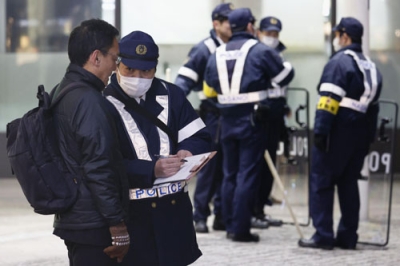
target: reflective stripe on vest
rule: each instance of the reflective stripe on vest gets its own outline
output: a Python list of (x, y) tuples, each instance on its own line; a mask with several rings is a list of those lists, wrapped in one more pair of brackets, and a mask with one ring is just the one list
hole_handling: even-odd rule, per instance
[(286, 92), (287, 86), (282, 87), (282, 88), (278, 86), (278, 87), (268, 89), (267, 92), (267, 98), (271, 99), (275, 98), (286, 97)]
[[(365, 113), (369, 105), (373, 100), (377, 92), (378, 85), (377, 78), (377, 72), (375, 64), (368, 58), (366, 56), (366, 60), (361, 60), (355, 52), (347, 49), (344, 53), (353, 57), (359, 69), (363, 75), (364, 82), (364, 92), (362, 96), (361, 96), (359, 100), (350, 98), (344, 97), (340, 103), (340, 106), (350, 108), (355, 110), (361, 112)], [(365, 69), (369, 70), (371, 81), (371, 85), (368, 81), (367, 74)]]
[(152, 160), (149, 154), (147, 145), (146, 141), (136, 123), (130, 114), (124, 109), (125, 105), (121, 102), (115, 98), (111, 96), (105, 97), (113, 104), (119, 113), (121, 117), (134, 149), (137, 155), (138, 159), (143, 160), (152, 161)]
[[(233, 96), (233, 95), (238, 96), (240, 93), (240, 87), (246, 58), (251, 47), (253, 47), (258, 41), (251, 39), (246, 41), (239, 50), (226, 51), (226, 45), (221, 45), (216, 51), (216, 60), (218, 75), (221, 87), (222, 97), (226, 95)], [(227, 66), (226, 61), (228, 60), (236, 60), (232, 76), (231, 85), (229, 87), (229, 79)], [(224, 101), (225, 104), (229, 102)], [(252, 97), (246, 97), (249, 99)], [(218, 97), (219, 100), (221, 97)]]
[[(121, 117), (134, 149), (137, 155), (138, 159), (143, 160), (152, 161), (151, 157), (149, 154), (146, 140), (131, 115), (124, 109), (125, 105), (121, 102), (115, 98), (111, 96), (105, 97), (115, 106)], [(163, 131), (157, 127), (160, 139), (160, 150), (159, 154), (163, 156), (168, 156), (170, 153), (170, 143), (168, 135)], [(168, 95), (156, 95), (156, 101), (163, 107), (163, 111), (159, 114), (158, 118), (167, 125), (168, 121)]]
[(207, 47), (210, 53), (211, 54), (212, 54), (216, 51), (217, 47), (213, 39), (211, 38), (212, 37), (208, 38), (203, 42)]

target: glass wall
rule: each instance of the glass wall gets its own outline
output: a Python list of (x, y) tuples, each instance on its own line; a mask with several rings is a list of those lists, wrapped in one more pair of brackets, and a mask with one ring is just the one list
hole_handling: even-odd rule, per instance
[[(115, 0), (0, 0), (0, 135), (4, 136), (7, 122), (22, 115), (28, 110), (36, 106), (37, 102), (35, 98), (37, 86), (42, 83), (48, 91), (61, 79), (69, 62), (66, 51), (68, 34), (82, 20), (90, 18), (102, 18), (115, 25)], [(171, 73), (167, 78), (174, 82), (178, 70), (185, 60), (191, 47), (208, 36), (211, 28), (211, 11), (222, 0), (199, 0), (195, 1), (179, 0), (149, 0), (145, 1), (131, 0), (121, 0), (121, 35), (123, 36), (134, 30), (143, 30), (152, 35), (161, 48), (157, 76), (165, 78), (165, 70), (170, 67)], [(257, 24), (264, 16), (273, 15), (279, 17), (283, 24), (281, 39), (287, 47), (284, 57), (293, 64), (297, 75), (290, 86), (308, 88), (311, 96), (311, 118), (313, 118), (317, 99), (316, 88), (323, 68), (329, 57), (329, 39), (330, 27), (327, 23), (329, 16), (329, 0), (231, 0), (235, 7), (250, 7), (257, 19)], [(397, 14), (400, 9), (400, 0), (370, 0), (370, 54), (377, 64), (384, 77), (384, 86), (382, 97), (400, 102), (400, 92), (398, 88), (400, 81), (400, 19)], [(198, 106), (198, 101), (193, 94), (188, 97), (194, 106)], [(344, 5), (347, 0), (337, 0), (337, 6)], [(0, 142), (4, 146), (5, 137)]]
[[(35, 96), (38, 84), (43, 84), (49, 92), (61, 79), (69, 62), (67, 55), (68, 36), (73, 28), (83, 20), (91, 18), (102, 18), (104, 13), (109, 15), (110, 3), (106, 6), (104, 0), (73, 0), (69, 1), (59, 0), (0, 0), (0, 10), (5, 13), (1, 16), (0, 32), (3, 36), (0, 39), (0, 86), (1, 95), (0, 100), (0, 132), (4, 132), (7, 122), (22, 115), (37, 104)], [(114, 20), (114, 9), (112, 15)]]

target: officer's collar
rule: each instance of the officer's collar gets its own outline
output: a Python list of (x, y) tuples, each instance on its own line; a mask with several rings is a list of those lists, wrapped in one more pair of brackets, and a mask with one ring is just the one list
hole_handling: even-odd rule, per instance
[(230, 41), (232, 40), (249, 39), (256, 39), (253, 35), (247, 32), (242, 31), (240, 32), (235, 32), (233, 33), (231, 38)]
[(353, 51), (362, 53), (362, 45), (357, 43), (353, 43), (349, 45), (342, 48), (335, 53), (333, 54), (336, 54), (342, 52), (346, 50), (351, 50)]
[(285, 50), (286, 50), (286, 46), (281, 42), (280, 41), (277, 47), (276, 46), (276, 51), (281, 52)]

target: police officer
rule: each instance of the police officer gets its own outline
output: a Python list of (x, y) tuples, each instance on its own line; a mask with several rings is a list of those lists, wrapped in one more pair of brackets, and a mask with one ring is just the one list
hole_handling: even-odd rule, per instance
[[(288, 114), (290, 110), (286, 103), (286, 90), (287, 86), (281, 87), (274, 83), (273, 86), (268, 92), (268, 96), (265, 102), (269, 109), (266, 131), (266, 148), (270, 155), (273, 162), (275, 163), (276, 159), (276, 153), (279, 142), (282, 138), (287, 146), (289, 144), (287, 140), (288, 139), (287, 130), (284, 119), (284, 116)], [(273, 178), (267, 163), (263, 161), (260, 172), (261, 178), (261, 183), (256, 202), (252, 224), (252, 228), (259, 228), (260, 222), (263, 221), (267, 221), (270, 226), (280, 226), (283, 224), (282, 220), (274, 219), (271, 216), (264, 213), (264, 205), (273, 205), (273, 202), (277, 202), (277, 200), (270, 197), (273, 185)], [(262, 19), (259, 24), (258, 37), (259, 41), (278, 52), (281, 56), (283, 61), (282, 51), (286, 49), (285, 45), (279, 40), (279, 33), (282, 28), (282, 22), (276, 17), (269, 16)]]
[(207, 100), (202, 90), (205, 69), (209, 56), (214, 53), (217, 47), (229, 40), (231, 33), (227, 16), (234, 9), (231, 3), (222, 3), (215, 7), (211, 14), (213, 28), (210, 32), (210, 36), (193, 47), (189, 53), (189, 58), (185, 65), (180, 68), (175, 82), (187, 95), (192, 91), (196, 92), (201, 101), (200, 108), (200, 115), (204, 121), (213, 139), (214, 145), (213, 149), (218, 151), (216, 155), (208, 164), (203, 167), (197, 175), (197, 179), (196, 188), (194, 194), (194, 212), (195, 230), (199, 233), (208, 233), (207, 221), (207, 217), (211, 214), (209, 204), (213, 197), (214, 211), (215, 218), (213, 224), (213, 230), (226, 230), (222, 219), (221, 204), (221, 198), (220, 194), (222, 178), (222, 170), (220, 166), (222, 163), (222, 153), (219, 142), (219, 113), (212, 99)]
[[(375, 64), (366, 56), (362, 52), (362, 44), (363, 26), (356, 18), (346, 17), (341, 19), (338, 25), (333, 28), (335, 35), (333, 45), (336, 51), (324, 68), (318, 88), (320, 98), (317, 106), (314, 129), (314, 146), (312, 150), (312, 160), (310, 180), (310, 212), (316, 231), (311, 239), (300, 239), (298, 244), (302, 247), (332, 249), (335, 245), (345, 249), (355, 249), (358, 237), (357, 233), (359, 218), (360, 200), (357, 180), (360, 176), (361, 169), (370, 144), (374, 138), (379, 108), (377, 101), (381, 92), (382, 78)], [(335, 184), (337, 186), (338, 196), (342, 216), (340, 220), (335, 238), (333, 228), (333, 209)]]
[(263, 142), (265, 138), (264, 124), (252, 119), (255, 104), (267, 99), (267, 89), (272, 87), (272, 83), (284, 86), (290, 82), (294, 75), (294, 71), (289, 64), (284, 64), (281, 58), (274, 50), (259, 42), (255, 38), (256, 31), (254, 27), (255, 20), (249, 8), (240, 8), (232, 11), (228, 17), (232, 32), (232, 37), (226, 45), (221, 45), (210, 58), (207, 65), (205, 76), (205, 84), (203, 89), (207, 97), (217, 96), (219, 109), (221, 114), (221, 144), (224, 155), (223, 162), (224, 177), (222, 187), (222, 202), (223, 215), (227, 229), (227, 237), (233, 241), (250, 242), (259, 242), (259, 235), (250, 233), (252, 211), (254, 206), (255, 195), (259, 186), (259, 173), (265, 146)]
[(282, 29), (282, 25), (281, 21), (277, 18), (272, 16), (269, 16), (264, 18), (260, 21), (258, 33), (258, 38), (261, 42), (275, 50), (281, 54), (286, 48), (286, 46), (280, 41), (279, 36), (280, 32)]
[(134, 31), (120, 40), (119, 45), (119, 57), (116, 73), (112, 75), (111, 80), (104, 93), (110, 103), (110, 107), (119, 126), (118, 131), (122, 151), (129, 180), (130, 204), (128, 230), (132, 237), (130, 249), (124, 260), (124, 265), (188, 265), (195, 261), (201, 254), (197, 244), (193, 223), (192, 207), (185, 182), (175, 182), (154, 187), (153, 183), (156, 178), (170, 176), (176, 173), (183, 163), (182, 159), (189, 156), (210, 151), (211, 147), (211, 138), (202, 120), (198, 116), (180, 88), (168, 82), (155, 78), (158, 55), (158, 47), (150, 35), (140, 31)]

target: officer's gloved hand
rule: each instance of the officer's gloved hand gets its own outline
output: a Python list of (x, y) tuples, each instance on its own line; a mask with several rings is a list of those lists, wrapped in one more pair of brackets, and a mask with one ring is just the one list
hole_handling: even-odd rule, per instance
[(112, 241), (112, 246), (107, 247), (103, 251), (111, 258), (117, 258), (118, 263), (122, 262), (122, 261), (124, 257), (127, 253), (129, 249), (130, 242), (130, 238), (128, 233), (127, 228), (124, 222), (122, 222), (119, 224), (114, 226), (110, 226), (109, 230), (110, 230)]
[(314, 134), (314, 145), (320, 150), (324, 152), (327, 152), (328, 150), (328, 135), (320, 134)]

